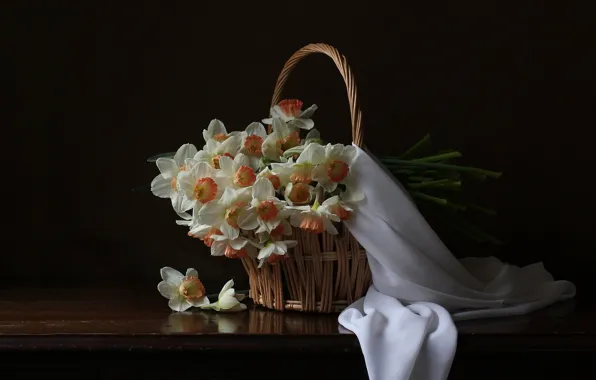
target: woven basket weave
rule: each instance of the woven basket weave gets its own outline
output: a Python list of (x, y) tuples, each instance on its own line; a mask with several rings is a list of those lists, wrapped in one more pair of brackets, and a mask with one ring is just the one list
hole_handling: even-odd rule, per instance
[[(351, 303), (364, 295), (371, 282), (371, 274), (365, 252), (343, 225), (338, 235), (322, 234), (315, 234), (295, 228), (290, 239), (298, 241), (298, 245), (290, 251), (287, 259), (274, 263), (267, 263), (259, 270), (257, 260), (247, 257), (242, 259), (250, 281), (250, 296), (256, 303), (275, 310), (292, 310), (323, 313), (338, 312), (344, 309)], [(353, 142), (362, 147), (361, 111), (358, 105), (356, 82), (345, 57), (334, 47), (324, 44), (311, 44), (302, 48), (292, 55), (285, 64), (277, 80), (272, 101), (272, 106), (279, 102), (284, 85), (295, 66), (302, 58), (314, 53), (323, 53), (333, 60), (345, 81), (351, 113)]]

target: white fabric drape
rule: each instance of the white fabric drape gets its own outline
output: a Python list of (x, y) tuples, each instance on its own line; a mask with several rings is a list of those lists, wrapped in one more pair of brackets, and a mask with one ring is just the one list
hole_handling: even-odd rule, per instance
[(373, 284), (364, 298), (354, 303), (339, 316), (339, 323), (357, 335), (363, 351), (370, 380), (438, 380), (447, 378), (456, 347), (457, 333), (453, 320), (520, 315), (575, 296), (575, 286), (567, 281), (555, 281), (540, 262), (522, 268), (507, 264), (493, 257), (456, 259), (428, 224), (399, 182), (371, 155), (357, 147), (359, 155), (351, 169), (365, 194), (365, 199), (354, 205), (353, 217), (345, 223), (352, 234), (366, 250), (373, 277)]

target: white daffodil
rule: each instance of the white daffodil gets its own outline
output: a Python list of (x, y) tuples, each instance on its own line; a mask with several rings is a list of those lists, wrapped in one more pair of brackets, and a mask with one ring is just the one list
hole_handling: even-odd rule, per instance
[(321, 211), (321, 208), (323, 208), (323, 211), (328, 211), (331, 213), (336, 215), (341, 220), (348, 220), (353, 212), (353, 208), (350, 206), (348, 202), (341, 200), (337, 195), (328, 199), (319, 207), (318, 211)]
[(288, 217), (292, 211), (286, 208), (286, 203), (275, 197), (275, 190), (271, 182), (265, 178), (259, 178), (254, 184), (252, 188), (252, 200), (250, 206), (239, 215), (238, 222), (239, 227), (245, 230), (253, 230), (257, 229), (256, 233), (265, 231), (270, 232), (276, 228), (280, 224), (282, 220)]
[(252, 186), (256, 180), (256, 174), (252, 167), (248, 156), (244, 155), (243, 153), (239, 153), (234, 159), (223, 155), (219, 160), (219, 166), (223, 175), (228, 178), (228, 181), (236, 188), (246, 188)]
[(201, 240), (206, 246), (211, 248), (214, 243), (217, 236), (221, 236), (223, 235), (222, 231), (218, 228), (213, 226), (207, 225), (203, 225), (199, 224), (191, 228), (189, 232), (188, 231), (188, 236)]
[(178, 180), (180, 188), (186, 195), (190, 199), (195, 201), (193, 208), (193, 219), (197, 216), (198, 211), (206, 204), (214, 200), (218, 200), (221, 196), (228, 183), (226, 179), (219, 170), (215, 169), (203, 162), (199, 162), (189, 170), (179, 173)]
[(198, 223), (218, 228), (226, 238), (235, 239), (239, 237), (240, 233), (238, 222), (238, 217), (249, 205), (252, 199), (251, 189), (247, 188), (240, 189), (226, 188), (221, 198), (216, 202), (211, 202), (202, 207), (198, 214)]
[(289, 182), (284, 191), (284, 197), (287, 202), (290, 206), (297, 206), (304, 205), (310, 203), (313, 198), (314, 187), (305, 183), (298, 182), (294, 183)]
[(314, 122), (310, 118), (318, 108), (317, 105), (313, 105), (303, 111), (301, 110), (303, 103), (302, 101), (295, 99), (287, 99), (281, 101), (271, 109), (272, 118), (262, 120), (263, 123), (268, 124), (272, 124), (273, 120), (271, 119), (280, 118), (290, 127), (294, 129), (304, 129), (309, 130), (314, 127)]
[(290, 182), (295, 183), (299, 183), (310, 184), (313, 180), (312, 174), (315, 167), (324, 161), (325, 157), (325, 147), (315, 143), (309, 143), (304, 149), (294, 164), (292, 161), (274, 166), (271, 167), (282, 176), (289, 178)]
[(334, 206), (339, 200), (337, 196), (335, 196), (325, 200), (320, 206), (316, 200), (314, 206), (304, 206), (292, 207), (299, 212), (292, 214), (290, 221), (291, 225), (313, 233), (317, 233), (327, 232), (335, 236), (338, 232), (332, 222), (340, 222), (340, 217), (331, 211), (330, 207)]
[(192, 268), (187, 269), (186, 276), (174, 269), (169, 267), (165, 267), (160, 270), (162, 280), (157, 287), (162, 296), (169, 299), (168, 305), (172, 310), (180, 312), (188, 309), (193, 306), (197, 307), (202, 305), (209, 304), (209, 300), (205, 295), (205, 289), (198, 277), (197, 271)]
[(346, 189), (339, 194), (340, 199), (344, 202), (349, 204), (353, 204), (361, 201), (365, 198), (365, 194), (360, 184), (357, 179), (357, 177), (354, 173), (350, 173), (343, 182)]
[[(275, 171), (270, 169), (267, 167), (262, 170), (257, 174), (257, 178), (267, 178), (271, 182), (273, 186), (275, 191), (282, 189), (289, 181), (289, 177), (284, 177)], [(271, 163), (272, 167), (276, 165), (283, 165), (281, 164), (275, 164)]]
[(289, 249), (296, 246), (298, 242), (294, 240), (281, 240), (269, 239), (261, 245), (257, 258), (259, 259), (259, 263), (258, 267), (261, 268), (264, 264), (266, 262), (272, 263), (283, 259), (288, 252)]
[(270, 240), (283, 240), (284, 236), (288, 236), (292, 235), (292, 227), (287, 220), (282, 220), (278, 226), (270, 232), (264, 231), (255, 234), (258, 239), (258, 242), (252, 242), (258, 248), (262, 248), (264, 243)]
[(192, 217), (186, 211), (190, 210), (194, 204), (194, 200), (190, 199), (180, 192), (177, 177), (181, 171), (189, 170), (185, 164), (185, 160), (194, 156), (197, 152), (197, 148), (192, 144), (183, 144), (177, 151), (173, 158), (159, 157), (156, 162), (160, 174), (155, 177), (151, 183), (151, 190), (153, 194), (161, 198), (170, 198), (173, 207), (176, 213), (182, 218), (187, 220)]
[(214, 138), (208, 139), (202, 150), (198, 151), (192, 159), (193, 162), (205, 162), (214, 168), (219, 169), (219, 160), (223, 155), (233, 159), (238, 152), (240, 148), (242, 137), (239, 133), (235, 134), (229, 134), (223, 141), (219, 141)]
[(212, 235), (213, 242), (211, 248), (211, 256), (225, 256), (232, 259), (246, 257), (256, 257), (256, 248), (253, 242), (245, 236), (241, 236), (231, 239), (223, 235)]
[(232, 132), (228, 133), (223, 123), (219, 120), (213, 119), (210, 123), (207, 129), (202, 132), (204, 139), (206, 143), (212, 139), (216, 141), (221, 143), (228, 139), (230, 136), (234, 136), (239, 134), (239, 132)]
[(262, 145), (262, 152), (264, 156), (272, 160), (280, 161), (280, 158), (286, 150), (296, 147), (300, 145), (300, 138), (297, 130), (292, 130), (281, 118), (274, 118), (272, 122), (272, 133), (267, 136)]
[(201, 306), (201, 309), (209, 309), (214, 310), (220, 312), (236, 312), (246, 310), (246, 305), (239, 302), (245, 298), (245, 295), (235, 293), (233, 280), (229, 280), (224, 286), (220, 292), (218, 296), (217, 302), (204, 305)]
[(351, 166), (356, 158), (357, 152), (356, 148), (350, 145), (348, 147), (341, 144), (334, 144), (336, 145), (327, 144), (324, 149), (325, 153), (325, 159), (312, 171), (312, 179), (315, 181), (327, 191), (331, 192), (336, 189), (338, 184), (346, 182)]
[(247, 156), (251, 166), (254, 170), (258, 170), (262, 156), (263, 158), (262, 146), (264, 141), (267, 137), (267, 132), (264, 126), (261, 123), (255, 122), (249, 125), (241, 134), (242, 138), (240, 152)]

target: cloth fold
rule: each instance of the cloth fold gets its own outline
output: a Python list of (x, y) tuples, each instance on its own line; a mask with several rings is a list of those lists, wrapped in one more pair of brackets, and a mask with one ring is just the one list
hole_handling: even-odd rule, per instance
[(457, 333), (453, 320), (520, 315), (575, 296), (575, 286), (567, 281), (555, 281), (540, 263), (520, 267), (503, 263), (495, 257), (456, 259), (428, 224), (402, 186), (374, 156), (356, 147), (358, 155), (351, 169), (365, 194), (365, 199), (355, 204), (353, 217), (345, 225), (366, 251), (373, 278), (373, 284), (364, 298), (355, 302), (339, 315), (339, 323), (358, 336), (371, 380), (395, 380), (399, 379), (436, 380), (447, 378), (456, 347)]

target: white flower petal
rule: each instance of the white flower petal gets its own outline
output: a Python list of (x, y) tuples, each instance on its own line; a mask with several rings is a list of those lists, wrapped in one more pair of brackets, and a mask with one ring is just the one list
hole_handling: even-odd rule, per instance
[(199, 238), (203, 238), (208, 234), (211, 229), (211, 225), (198, 225), (194, 227), (188, 232), (193, 236)]
[(194, 169), (189, 172), (181, 172), (178, 176), (178, 185), (181, 191), (183, 191), (188, 199), (192, 199), (196, 196), (194, 194), (195, 178), (192, 174)]
[(280, 157), (281, 153), (277, 144), (277, 142), (282, 138), (275, 131), (266, 137), (262, 145), (262, 151), (264, 156), (272, 160), (278, 161)]
[(337, 203), (339, 203), (339, 198), (338, 196), (334, 196), (325, 200), (320, 206), (321, 207), (328, 207), (333, 205)]
[(185, 162), (186, 159), (191, 158), (197, 153), (197, 148), (192, 144), (189, 143), (182, 145), (177, 151), (174, 157), (174, 160), (179, 168), (181, 166), (186, 163)]
[(234, 161), (233, 159), (227, 156), (221, 156), (219, 159), (219, 166), (222, 171), (223, 172), (228, 176), (232, 176), (235, 174)]
[(192, 159), (198, 162), (205, 162), (210, 164), (213, 155), (209, 152), (204, 150), (200, 150)]
[(170, 267), (163, 267), (160, 271), (161, 277), (164, 281), (173, 286), (179, 287), (184, 277), (184, 275), (178, 271)]
[(217, 302), (220, 309), (224, 310), (228, 310), (231, 309), (236, 306), (239, 302), (235, 296), (234, 295), (234, 289), (228, 289), (227, 291), (220, 293), (220, 297)]
[(273, 121), (273, 119), (271, 118), (266, 118), (261, 120), (262, 122), (263, 123), (269, 125), (271, 125)]
[(250, 167), (250, 158), (242, 153), (238, 153), (234, 159), (234, 163), (239, 167), (242, 166), (246, 166)]
[(208, 126), (207, 130), (203, 132), (203, 138), (204, 136), (206, 142), (217, 134), (227, 134), (227, 132), (223, 122), (217, 119), (213, 119)]
[(262, 200), (271, 197), (275, 196), (275, 190), (270, 180), (263, 177), (259, 177), (253, 185), (252, 192), (253, 199)]
[(156, 164), (161, 174), (166, 178), (172, 178), (178, 174), (179, 170), (179, 166), (174, 159), (161, 157), (156, 160)]
[(294, 240), (287, 240), (283, 242), (285, 243), (287, 248), (292, 248), (298, 245), (298, 241)]
[(151, 190), (153, 194), (161, 198), (170, 198), (172, 190), (171, 183), (172, 180), (165, 178), (161, 173), (155, 177), (151, 183)]
[(192, 168), (190, 172), (191, 174), (195, 179), (199, 179), (207, 177), (211, 178), (214, 177), (215, 173), (213, 168), (208, 164), (204, 162), (200, 162)]
[(248, 241), (247, 239), (242, 237), (237, 237), (239, 238), (230, 239), (228, 242), (231, 247), (236, 250), (239, 250), (243, 248), (247, 245)]
[(236, 199), (238, 194), (236, 190), (232, 188), (226, 188), (223, 193), (221, 199), (217, 202), (226, 207), (231, 205)]
[(273, 119), (272, 128), (273, 132), (275, 132), (280, 138), (284, 138), (288, 135), (289, 135), (291, 131), (285, 121), (280, 118), (275, 118)]
[(263, 259), (267, 258), (272, 254), (275, 249), (275, 245), (272, 243), (267, 243), (264, 248), (261, 249), (257, 257), (259, 259)]
[(284, 241), (279, 241), (275, 243), (275, 248), (273, 253), (279, 255), (284, 255), (287, 253), (288, 249)]
[(291, 120), (287, 123), (288, 127), (293, 128), (308, 130), (310, 130), (314, 127), (315, 123), (312, 119), (302, 118), (296, 118), (292, 120)]
[(273, 119), (273, 122), (276, 118), (281, 119), (285, 122), (286, 122), (292, 118), (290, 118), (287, 116), (285, 114), (279, 106), (280, 105), (275, 105), (275, 106), (271, 108), (270, 112)]
[(292, 214), (290, 217), (290, 224), (295, 227), (299, 227), (304, 218), (304, 214), (300, 212), (299, 212)]
[(268, 232), (270, 232), (272, 231), (280, 224), (281, 220), (279, 219), (272, 219), (274, 220), (266, 221), (265, 224), (266, 228)]
[(336, 228), (330, 220), (326, 218), (323, 218), (324, 223), (325, 231), (331, 234), (332, 235), (337, 235), (338, 233), (337, 229)]
[(234, 239), (238, 238), (239, 234), (239, 229), (235, 228), (230, 225), (224, 220), (221, 224), (220, 230), (221, 230), (224, 236), (231, 240)]
[[(188, 158), (184, 160), (184, 164), (186, 168), (186, 170), (189, 170), (196, 165), (199, 161), (198, 162), (195, 158), (194, 160), (194, 155), (193, 158)], [(196, 157), (196, 154), (195, 155)]]
[(325, 153), (328, 158), (335, 159), (339, 158), (342, 154), (343, 153), (344, 145), (340, 144), (327, 144), (325, 147)]
[(192, 306), (187, 300), (182, 297), (176, 297), (169, 300), (168, 305), (172, 310), (180, 312), (184, 311), (188, 309)]
[(258, 220), (258, 216), (255, 209), (250, 208), (240, 213), (237, 220), (238, 224), (241, 229), (250, 231), (256, 229), (259, 225)]
[(187, 301), (190, 304), (194, 307), (201, 307), (201, 306), (209, 304), (209, 300), (206, 296), (196, 300), (191, 299)]
[[(223, 286), (218, 296), (218, 299), (222, 297), (224, 294), (225, 293), (234, 286), (234, 282), (233, 279), (231, 279)], [(233, 292), (233, 290), (232, 288), (232, 292)]]
[(312, 116), (318, 108), (319, 107), (315, 104), (314, 104), (309, 107), (301, 112), (299, 116), (299, 118), (311, 118)]
[(346, 186), (346, 191), (340, 194), (341, 199), (347, 202), (355, 203), (360, 201), (365, 198), (365, 194), (361, 187), (360, 187), (355, 179), (355, 176), (349, 174), (346, 178), (344, 182)]
[(178, 288), (169, 284), (165, 281), (161, 281), (157, 286), (158, 290), (162, 296), (168, 299), (171, 299), (178, 295)]
[(256, 135), (262, 137), (263, 139), (267, 136), (267, 132), (265, 128), (262, 123), (256, 122), (252, 122), (254, 123), (249, 124), (245, 130), (248, 135)]
[(194, 200), (189, 199), (183, 194), (179, 194), (177, 196), (179, 200), (180, 206), (177, 206), (180, 210), (184, 212), (192, 209), (196, 201)]
[(198, 212), (198, 222), (205, 225), (218, 226), (224, 220), (225, 214), (225, 206), (216, 202), (207, 202)]
[(296, 161), (297, 164), (309, 163), (315, 165), (317, 165), (325, 160), (325, 149), (322, 145), (314, 143), (309, 143), (305, 148)]
[(304, 140), (302, 140), (308, 142), (308, 140), (313, 140), (313, 139), (317, 140), (321, 140), (320, 133), (317, 129), (311, 129), (307, 134)]
[(240, 148), (242, 138), (239, 134), (237, 135), (229, 136), (226, 140), (222, 142), (219, 146), (216, 151), (218, 154), (229, 153), (234, 157)]
[(342, 153), (340, 157), (340, 159), (350, 166), (352, 165), (356, 158), (358, 154), (357, 150), (354, 146), (350, 145), (349, 145), (344, 147)]
[(192, 208), (193, 204), (194, 203), (190, 203), (190, 207), (184, 210), (184, 207), (188, 206), (189, 202), (187, 202), (187, 198), (182, 194), (174, 192), (171, 197), (171, 201), (173, 208), (177, 215), (186, 220), (191, 220), (192, 216), (188, 213), (184, 212)]
[(186, 276), (188, 277), (190, 276), (198, 278), (198, 272), (193, 268), (188, 268), (186, 272)]
[(214, 256), (223, 256), (225, 253), (226, 249), (228, 245), (226, 241), (214, 241), (211, 246), (211, 255)]

